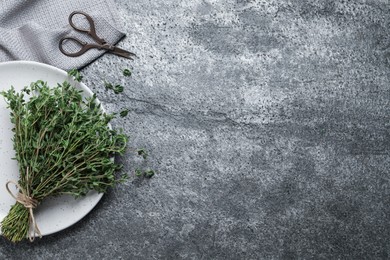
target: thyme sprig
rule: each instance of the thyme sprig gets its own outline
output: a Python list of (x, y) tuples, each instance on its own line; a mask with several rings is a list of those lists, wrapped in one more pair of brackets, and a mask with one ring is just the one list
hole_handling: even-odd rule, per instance
[[(51, 89), (44, 81), (37, 81), (26, 87), (20, 92), (16, 92), (14, 88), (1, 92), (5, 98), (11, 111), (11, 121), (14, 125), (13, 130), (14, 134), (13, 141), (19, 168), (20, 178), (18, 183), (28, 196), (40, 202), (46, 197), (67, 194), (77, 197), (85, 195), (91, 190), (99, 192), (104, 192), (110, 187), (124, 180), (125, 177), (116, 177), (116, 171), (122, 167), (110, 159), (116, 154), (121, 154), (125, 152), (128, 138), (123, 134), (112, 130), (108, 127), (108, 123), (114, 116), (103, 113), (95, 95), (83, 99), (82, 92), (65, 82)], [(1, 223), (1, 233), (8, 239), (14, 242), (20, 241), (28, 236), (29, 228), (29, 212), (24, 206), (17, 202), (10, 210), (8, 214)]]
[(81, 81), (83, 78), (83, 77), (77, 69), (70, 69), (72, 70), (68, 71), (68, 75), (73, 77), (76, 81), (81, 82)]

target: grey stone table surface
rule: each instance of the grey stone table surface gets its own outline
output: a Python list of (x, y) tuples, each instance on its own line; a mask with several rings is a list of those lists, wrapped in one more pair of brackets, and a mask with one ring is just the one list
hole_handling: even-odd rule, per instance
[[(122, 28), (128, 35), (118, 46), (134, 51), (140, 57), (133, 62), (108, 54), (82, 70), (86, 84), (95, 91), (109, 112), (130, 109), (129, 116), (113, 121), (114, 127), (122, 127), (130, 137), (130, 148), (122, 160), (130, 177), (129, 181), (112, 189), (84, 219), (66, 230), (43, 238), (33, 243), (25, 242), (14, 245), (0, 239), (0, 259), (388, 259), (390, 255), (390, 179), (389, 175), (390, 121), (390, 5), (388, 0), (173, 0), (138, 1), (116, 0)], [(104, 90), (103, 79), (125, 85), (124, 93), (117, 95)], [(151, 179), (138, 178), (133, 174), (137, 167), (151, 167), (158, 173)], [(135, 147), (144, 147), (150, 154), (146, 163), (134, 154)], [(131, 78), (121, 77), (121, 70), (127, 67), (134, 71)]]

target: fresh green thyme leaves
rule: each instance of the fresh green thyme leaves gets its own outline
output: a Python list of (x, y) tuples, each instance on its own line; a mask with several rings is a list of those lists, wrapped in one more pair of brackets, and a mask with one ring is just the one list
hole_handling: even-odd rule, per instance
[(143, 148), (137, 150), (138, 155), (143, 157), (143, 159), (147, 159), (148, 155), (147, 151)]
[(143, 171), (140, 169), (136, 169), (135, 171), (135, 175), (138, 177), (142, 176), (143, 175)]
[(128, 114), (129, 110), (127, 109), (122, 110), (120, 113), (119, 113), (121, 117), (126, 117)]
[[(85, 196), (91, 189), (101, 193), (125, 179), (116, 177), (116, 172), (121, 168), (111, 157), (117, 154), (123, 154), (126, 150), (128, 138), (119, 131), (111, 130), (106, 123), (114, 117), (104, 113), (97, 102), (95, 95), (84, 99), (80, 91), (66, 82), (52, 88), (42, 81), (36, 81), (19, 93), (13, 88), (0, 92), (5, 98), (11, 111), (11, 121), (14, 125), (14, 134), (13, 141), (19, 168), (19, 179), (18, 183), (27, 196), (40, 203), (45, 197), (66, 194), (76, 197)], [(17, 202), (10, 210), (8, 214), (1, 222), (1, 234), (15, 243), (27, 237), (29, 226), (29, 209)], [(24, 96), (30, 92), (29, 100), (25, 101)]]
[(142, 177), (149, 178), (149, 179), (153, 177), (155, 173), (153, 170), (148, 170), (144, 171), (140, 169), (137, 168), (135, 171), (135, 175), (138, 177)]
[(127, 77), (131, 76), (132, 72), (128, 69), (124, 69), (123, 71), (123, 75)]
[(73, 77), (76, 81), (80, 82), (83, 78), (83, 77), (77, 69), (73, 69), (69, 71), (68, 74), (68, 75)]
[[(138, 168), (135, 170), (135, 174), (137, 177), (141, 177), (142, 176), (146, 178), (150, 178), (154, 176), (155, 172), (153, 170), (149, 169), (145, 170), (142, 170)], [(137, 153), (138, 155), (144, 157), (142, 158), (146, 161), (148, 157), (148, 155), (147, 151), (143, 148), (139, 149), (138, 148)]]
[(107, 90), (110, 89), (112, 90), (114, 88), (112, 84), (105, 81), (104, 80), (104, 85)]
[(114, 85), (110, 83), (105, 81), (104, 84), (105, 88), (108, 90), (113, 90), (115, 94), (118, 94), (123, 92), (124, 91), (124, 87), (122, 85), (118, 84), (114, 86)]
[(154, 176), (155, 172), (152, 170), (148, 170), (144, 172), (144, 176), (147, 178), (150, 178)]
[(118, 84), (119, 85), (115, 85), (113, 89), (115, 94), (118, 94), (123, 92), (124, 88), (123, 86)]

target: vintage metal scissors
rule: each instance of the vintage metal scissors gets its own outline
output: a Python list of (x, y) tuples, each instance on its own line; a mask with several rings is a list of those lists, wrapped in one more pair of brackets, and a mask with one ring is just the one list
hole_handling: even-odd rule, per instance
[[(61, 52), (65, 55), (72, 57), (76, 57), (80, 56), (89, 50), (95, 48), (99, 50), (106, 50), (114, 54), (133, 60), (133, 56), (137, 56), (133, 53), (114, 46), (108, 43), (97, 35), (94, 21), (91, 16), (83, 12), (79, 11), (75, 11), (70, 14), (68, 20), (72, 28), (79, 32), (86, 33), (96, 42), (96, 44), (92, 43), (87, 43), (73, 37), (65, 37), (60, 40), (59, 44), (59, 48)], [(89, 25), (89, 28), (82, 28), (75, 25), (73, 18), (76, 15), (80, 15), (84, 16), (87, 21)], [(77, 45), (81, 46), (81, 49), (75, 52), (70, 52), (64, 49), (64, 45), (66, 41), (70, 41), (77, 44)]]

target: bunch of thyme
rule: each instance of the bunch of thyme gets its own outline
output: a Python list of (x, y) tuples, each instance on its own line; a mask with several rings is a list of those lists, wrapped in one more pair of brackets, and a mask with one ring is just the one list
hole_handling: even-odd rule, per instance
[[(127, 138), (124, 134), (115, 132), (108, 127), (108, 123), (114, 115), (105, 114), (98, 103), (95, 95), (89, 98), (83, 98), (82, 92), (65, 82), (51, 89), (44, 81), (37, 81), (26, 87), (20, 92), (16, 92), (14, 88), (1, 92), (6, 99), (11, 111), (11, 121), (14, 125), (13, 131), (14, 133), (13, 142), (19, 167), (20, 178), (17, 182), (26, 195), (39, 203), (46, 197), (67, 194), (77, 197), (85, 195), (91, 190), (104, 193), (108, 188), (123, 180), (124, 176), (118, 178), (115, 173), (122, 166), (115, 163), (111, 158), (116, 154), (122, 154), (126, 151)], [(16, 202), (1, 223), (1, 234), (14, 243), (28, 237), (30, 231), (29, 220), (30, 212), (22, 203)]]

